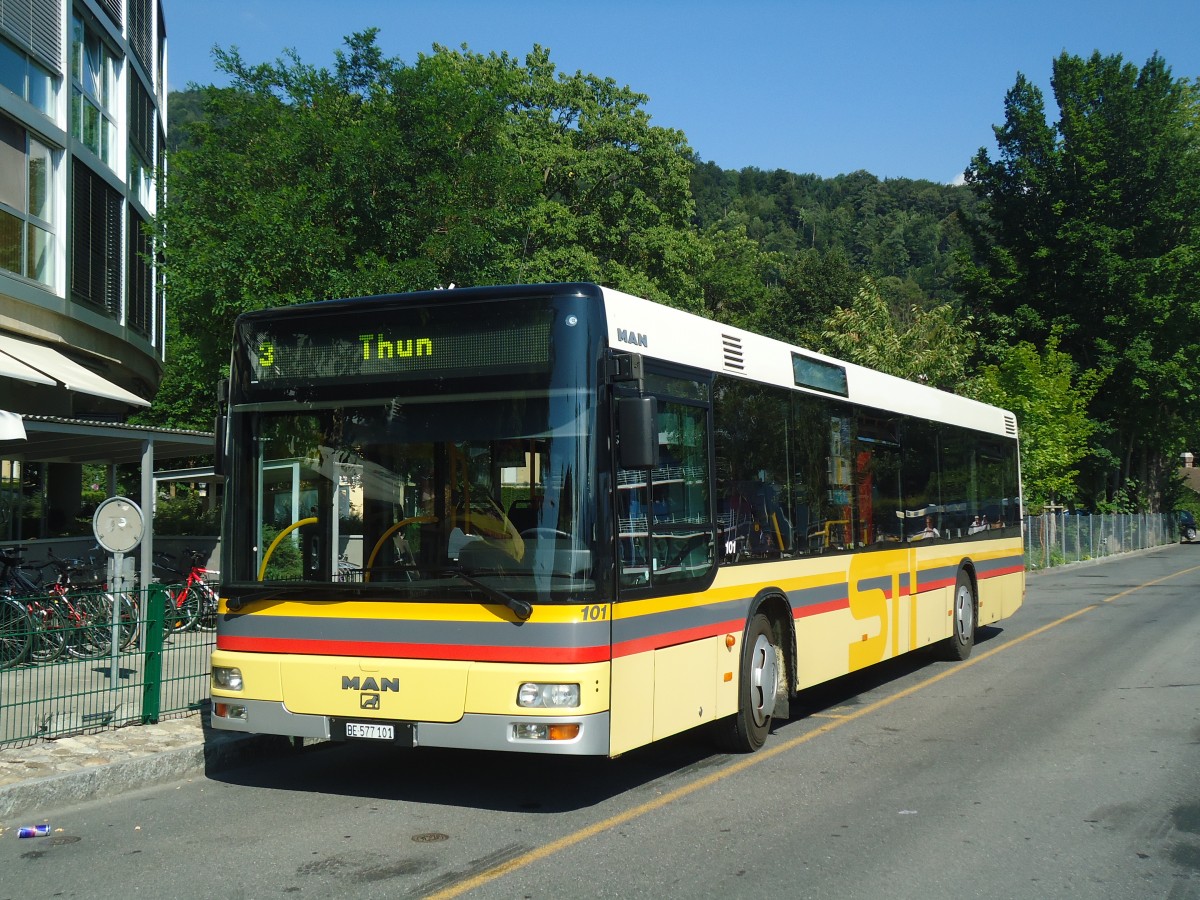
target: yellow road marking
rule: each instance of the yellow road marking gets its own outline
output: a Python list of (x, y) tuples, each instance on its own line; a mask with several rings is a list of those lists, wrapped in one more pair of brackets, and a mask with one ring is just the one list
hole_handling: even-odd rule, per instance
[(724, 768), (659, 796), (642, 804), (576, 831), (429, 896), (429, 900), (448, 900), (572, 847), (590, 838), (661, 808), (808, 742), (835, 729), (880, 710), (925, 688), (1070, 621), (1105, 604), (1170, 579), (1200, 570), (1199, 565), (1127, 589), (1069, 614), (1008, 642), (944, 670), (923, 681), (854, 711), (845, 713), (810, 731), (741, 758)]

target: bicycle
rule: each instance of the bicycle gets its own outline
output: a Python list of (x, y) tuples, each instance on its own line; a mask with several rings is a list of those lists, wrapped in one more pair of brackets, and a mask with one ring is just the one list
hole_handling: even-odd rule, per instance
[(207, 632), (215, 631), (217, 622), (218, 596), (206, 579), (212, 573), (203, 565), (206, 555), (199, 551), (188, 549), (184, 551), (190, 563), (186, 572), (174, 563), (172, 555), (163, 553), (156, 554), (155, 566), (157, 575), (165, 571), (182, 579), (181, 583), (172, 577), (167, 587), (167, 612), (166, 629), (169, 633), (194, 629)]
[[(118, 597), (108, 590), (108, 585), (97, 567), (95, 557), (60, 559), (50, 549), (50, 558), (46, 563), (20, 566), (22, 570), (36, 569), (40, 571), (52, 565), (57, 571), (57, 576), (47, 589), (59, 609), (67, 609), (67, 619), (75, 623), (76, 630), (86, 625), (86, 640), (67, 644), (64, 648), (69, 654), (83, 658), (107, 655), (111, 647), (113, 606), (118, 603), (118, 647), (122, 652), (135, 645), (141, 629), (140, 608), (135, 594), (127, 592)], [(44, 658), (57, 658), (51, 651)], [(52, 632), (53, 622), (46, 631)], [(68, 635), (72, 626), (68, 623)]]
[(26, 609), (21, 603), (9, 597), (0, 597), (0, 669), (11, 668), (24, 662), (29, 651), (35, 626)]
[[(58, 561), (69, 566), (72, 588), (79, 593), (95, 593), (101, 596), (105, 605), (104, 615), (105, 621), (111, 624), (112, 604), (119, 601), (119, 648), (124, 651), (135, 645), (141, 631), (141, 609), (137, 591), (124, 591), (119, 598), (110, 590), (103, 572), (103, 564), (96, 559), (101, 547), (94, 546), (87, 557), (75, 557)], [(50, 554), (52, 561), (57, 559), (51, 550)]]
[[(55, 558), (39, 565), (25, 564), (21, 555), (27, 548), (18, 546), (0, 550), (0, 585), (5, 597), (14, 601), (25, 609), (32, 627), (27, 654), (35, 662), (55, 661), (65, 652), (78, 658), (95, 658), (108, 654), (111, 644), (111, 629), (108, 624), (112, 606), (100, 595), (81, 593), (72, 589), (70, 581), (71, 567), (63, 561)], [(53, 565), (58, 571), (57, 579), (47, 587), (41, 584), (43, 570)]]

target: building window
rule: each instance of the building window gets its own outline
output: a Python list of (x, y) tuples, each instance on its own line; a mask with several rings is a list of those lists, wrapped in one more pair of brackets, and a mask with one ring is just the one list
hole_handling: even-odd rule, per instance
[(54, 252), (52, 151), (13, 120), (0, 116), (0, 268), (50, 287), (54, 286)]
[(107, 15), (118, 30), (121, 28), (121, 7), (120, 0), (98, 0), (98, 4)]
[(53, 116), (54, 75), (24, 52), (0, 37), (0, 84), (47, 115)]
[(82, 19), (73, 17), (73, 37), (71, 53), (72, 90), (71, 111), (71, 134), (111, 167), (116, 161), (116, 129), (115, 114), (118, 59), (96, 32), (86, 26)]
[(155, 132), (155, 110), (151, 96), (142, 86), (139, 77), (130, 77), (128, 126), (129, 142), (128, 164), (130, 196), (137, 200), (150, 214), (155, 212), (155, 189), (154, 174), (155, 152), (154, 138)]
[(120, 194), (107, 185), (105, 181), (79, 160), (74, 159), (72, 173), (72, 236), (71, 289), (73, 298), (99, 308), (115, 318), (120, 314), (122, 213), (122, 200)]
[(153, 68), (154, 60), (153, 13), (151, 0), (127, 0), (127, 32), (130, 45), (138, 59), (147, 72), (154, 78)]
[(163, 9), (160, 1), (157, 10), (158, 29), (156, 34), (157, 48), (156, 72), (154, 76), (154, 80), (157, 90), (160, 108), (165, 107), (166, 87), (165, 70), (166, 38)]
[(61, 0), (0, 0), (0, 29), (13, 44), (30, 54), (55, 75), (61, 74)]
[(153, 303), (154, 273), (152, 264), (153, 242), (146, 229), (146, 223), (131, 206), (128, 210), (128, 258), (127, 262), (128, 280), (126, 312), (128, 326), (148, 338), (151, 334)]

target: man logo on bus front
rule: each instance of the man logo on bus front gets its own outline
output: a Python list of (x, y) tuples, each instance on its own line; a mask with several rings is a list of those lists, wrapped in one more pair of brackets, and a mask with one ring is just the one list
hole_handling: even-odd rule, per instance
[(360, 695), (360, 708), (367, 710), (380, 710), (380, 695), (377, 693), (364, 693)]

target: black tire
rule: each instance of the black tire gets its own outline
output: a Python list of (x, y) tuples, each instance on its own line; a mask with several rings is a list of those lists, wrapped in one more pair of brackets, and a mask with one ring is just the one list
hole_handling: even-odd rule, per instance
[(31, 619), (37, 625), (30, 644), (29, 655), (31, 660), (41, 663), (54, 661), (62, 657), (66, 649), (69, 626), (66, 619), (53, 605), (48, 603), (39, 605), (30, 613)]
[[(122, 593), (119, 599), (120, 608), (119, 633), (119, 647), (123, 651), (135, 646), (140, 633), (139, 607), (135, 599), (128, 593)], [(106, 594), (109, 603), (114, 602), (114, 595)]]
[(1195, 541), (1197, 537), (1197, 529), (1193, 527), (1190, 527), (1186, 529), (1185, 535), (1186, 541), (1190, 543)]
[(978, 619), (978, 608), (972, 579), (965, 570), (959, 569), (954, 591), (952, 612), (953, 634), (941, 643), (942, 657), (949, 661), (963, 661), (970, 657), (975, 641)]
[(111, 608), (101, 593), (71, 594), (58, 606), (72, 626), (68, 638), (66, 650), (69, 655), (81, 659), (95, 659), (109, 655), (112, 635), (111, 620)]
[(33, 624), (28, 612), (21, 604), (10, 599), (0, 599), (0, 669), (9, 668), (20, 664), (25, 661), (32, 641)]
[(181, 584), (169, 586), (165, 597), (166, 608), (164, 622), (164, 629), (166, 633), (173, 633), (182, 632), (194, 628), (200, 611), (199, 598), (191, 588)]
[(196, 593), (199, 599), (199, 612), (196, 624), (198, 630), (204, 632), (212, 632), (216, 630), (218, 613), (218, 599), (215, 592), (208, 584), (198, 583), (192, 586), (192, 591)]
[(756, 751), (762, 747), (770, 731), (781, 675), (779, 658), (770, 621), (764, 614), (758, 613), (752, 617), (748, 625), (743, 643), (739, 682), (739, 703), (737, 713), (715, 723), (717, 742), (726, 752), (747, 753)]

